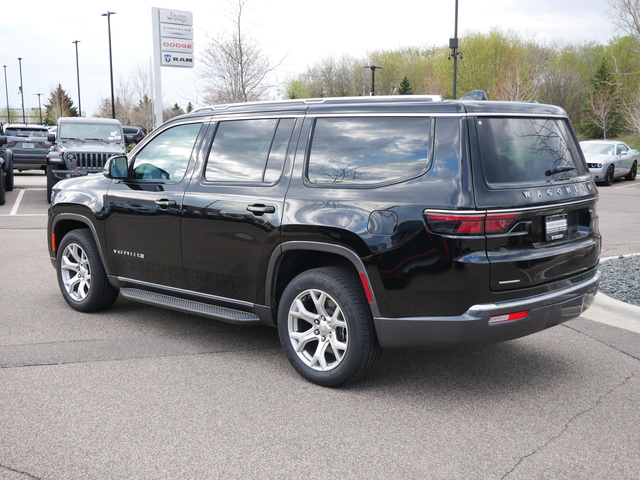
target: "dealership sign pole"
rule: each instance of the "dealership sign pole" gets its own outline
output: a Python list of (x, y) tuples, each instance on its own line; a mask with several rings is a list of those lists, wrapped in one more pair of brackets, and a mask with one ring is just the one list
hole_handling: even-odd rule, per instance
[(193, 68), (194, 63), (193, 48), (193, 17), (191, 12), (152, 7), (153, 44), (152, 70), (153, 84), (153, 118), (154, 128), (162, 124), (162, 102), (161, 67)]

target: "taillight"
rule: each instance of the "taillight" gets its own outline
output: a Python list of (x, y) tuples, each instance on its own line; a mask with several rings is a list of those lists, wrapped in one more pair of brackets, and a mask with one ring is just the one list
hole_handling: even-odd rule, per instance
[(428, 213), (426, 216), (429, 227), (433, 232), (441, 234), (458, 235), (482, 235), (484, 231), (484, 224), (485, 214), (452, 214)]
[(504, 233), (508, 232), (521, 215), (515, 212), (505, 213), (447, 213), (427, 212), (426, 217), (429, 228), (435, 233), (447, 235), (488, 235)]
[(485, 222), (485, 233), (488, 234), (504, 233), (508, 232), (515, 222), (520, 216), (520, 213), (507, 213), (493, 214), (489, 213), (491, 214), (487, 214)]

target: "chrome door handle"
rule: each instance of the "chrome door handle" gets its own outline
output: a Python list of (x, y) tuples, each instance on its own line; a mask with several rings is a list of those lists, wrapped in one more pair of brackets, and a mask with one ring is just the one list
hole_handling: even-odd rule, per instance
[(165, 209), (171, 206), (174, 206), (178, 203), (174, 200), (163, 199), (159, 199), (155, 201), (155, 204), (162, 209)]
[(275, 211), (275, 207), (273, 206), (267, 206), (260, 204), (255, 204), (253, 205), (248, 205), (246, 209), (251, 212), (258, 216), (260, 216), (266, 213), (274, 213)]

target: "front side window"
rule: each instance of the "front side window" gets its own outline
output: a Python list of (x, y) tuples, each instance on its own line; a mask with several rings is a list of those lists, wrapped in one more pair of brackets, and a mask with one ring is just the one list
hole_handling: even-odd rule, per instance
[(132, 179), (145, 180), (180, 181), (184, 177), (192, 152), (202, 124), (197, 122), (173, 127), (161, 132), (150, 141), (142, 150), (138, 152), (134, 160), (132, 174)]
[(569, 179), (588, 174), (585, 165), (580, 160), (576, 145), (565, 120), (544, 118), (529, 118), (483, 117), (476, 120), (478, 142), (485, 178), (489, 185), (524, 183), (537, 184)]
[(365, 186), (386, 183), (418, 175), (427, 169), (429, 158), (431, 127), (431, 119), (424, 117), (349, 117), (345, 118), (318, 118), (315, 125), (307, 169), (307, 181), (313, 185)]
[(239, 183), (254, 182), (271, 184), (277, 182), (280, 178), (293, 129), (295, 119), (250, 119), (244, 120), (223, 121), (219, 123), (209, 155), (205, 171), (205, 180), (212, 182), (230, 182)]

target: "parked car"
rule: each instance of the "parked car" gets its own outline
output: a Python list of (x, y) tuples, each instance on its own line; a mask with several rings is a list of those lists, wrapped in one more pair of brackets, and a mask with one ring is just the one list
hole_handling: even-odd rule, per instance
[(49, 133), (48, 138), (53, 145), (49, 153), (46, 170), (47, 178), (47, 199), (50, 200), (52, 188), (60, 179), (82, 176), (92, 173), (102, 172), (104, 165), (109, 157), (124, 153), (126, 144), (130, 142), (131, 138), (123, 134), (121, 123), (115, 119), (74, 117), (61, 117), (58, 121), (58, 128), (56, 134)]
[(596, 182), (610, 186), (616, 178), (624, 178), (631, 181), (635, 180), (637, 173), (638, 160), (640, 159), (640, 155), (638, 151), (631, 148), (623, 142), (612, 140), (590, 140), (580, 142), (580, 146), (586, 159), (589, 170)]
[(0, 155), (4, 155), (5, 152), (10, 150), (12, 156), (13, 168), (21, 171), (23, 170), (38, 169), (45, 170), (47, 163), (46, 159), (51, 145), (47, 138), (48, 131), (47, 127), (39, 125), (10, 124), (4, 126), (4, 136), (0, 137)]
[(132, 144), (136, 144), (140, 142), (145, 136), (144, 132), (143, 132), (142, 128), (138, 127), (128, 126), (122, 126), (124, 135), (130, 135), (132, 139)]
[(119, 293), (125, 298), (237, 324), (263, 324), (276, 327), (287, 358), (304, 379), (325, 386), (339, 386), (360, 377), (374, 366), (382, 349), (447, 347), (504, 341), (531, 334), (579, 316), (593, 301), (599, 281), (600, 237), (596, 209), (597, 191), (565, 112), (558, 107), (533, 103), (472, 101), (438, 101), (426, 96), (374, 96), (240, 104), (206, 108), (172, 119), (146, 137), (130, 154), (111, 157), (103, 174), (61, 181), (54, 187), (48, 220), (48, 247), (63, 299), (77, 311), (95, 311), (111, 307)]

